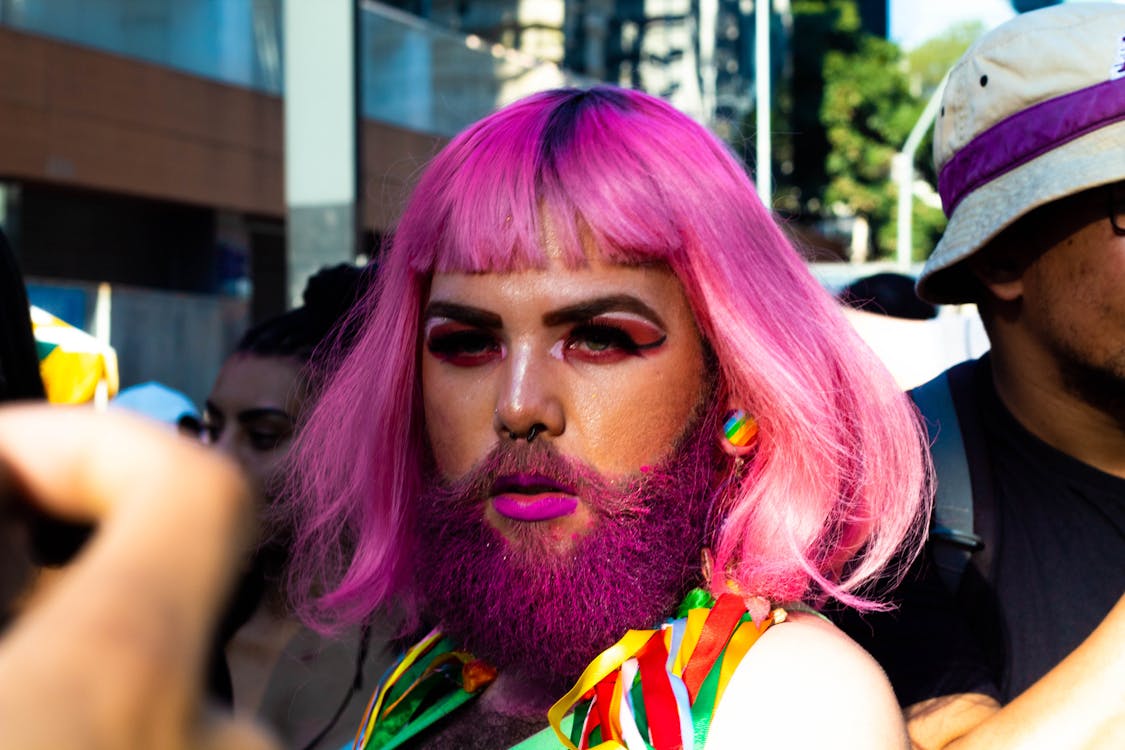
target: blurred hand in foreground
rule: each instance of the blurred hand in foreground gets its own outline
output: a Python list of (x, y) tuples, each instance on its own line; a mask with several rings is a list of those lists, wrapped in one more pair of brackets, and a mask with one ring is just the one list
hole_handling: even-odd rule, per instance
[(216, 455), (174, 435), (122, 415), (46, 407), (0, 408), (0, 512), (11, 515), (11, 504), (22, 500), (57, 518), (97, 523), (97, 531), (58, 584), (17, 619), (0, 639), (0, 748), (156, 748), (208, 750), (274, 747), (255, 726), (208, 715), (202, 701), (203, 666), (213, 625), (252, 531), (250, 491), (235, 468)]

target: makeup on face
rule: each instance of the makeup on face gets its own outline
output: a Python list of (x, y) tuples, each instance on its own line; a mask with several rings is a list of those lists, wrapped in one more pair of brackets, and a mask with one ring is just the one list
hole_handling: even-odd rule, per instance
[(528, 522), (547, 521), (573, 514), (578, 508), (577, 490), (542, 475), (532, 473), (499, 476), (493, 483), (490, 500), (496, 512), (510, 520)]
[[(547, 350), (556, 360), (601, 364), (609, 364), (658, 350), (668, 338), (659, 315), (642, 301), (628, 294), (599, 297), (547, 312), (541, 317), (544, 327), (562, 329), (562, 333)], [(507, 348), (503, 335), (503, 319), (492, 312), (471, 306), (435, 301), (425, 311), (424, 338), (427, 350), (441, 361), (460, 367), (475, 367), (506, 358)]]
[[(611, 481), (625, 480), (664, 459), (694, 413), (707, 382), (702, 341), (688, 300), (676, 275), (667, 266), (609, 264), (592, 251), (588, 264), (573, 268), (552, 257), (544, 268), (509, 273), (435, 272), (420, 318), (420, 364), (426, 433), (438, 472), (447, 481), (467, 476), (498, 444), (519, 435), (525, 443), (549, 445), (557, 455), (583, 463)], [(554, 517), (551, 534), (573, 526), (575, 533), (586, 533), (583, 489), (579, 488), (577, 510), (563, 517), (570, 504), (542, 500), (562, 495), (552, 490), (532, 504), (528, 492), (516, 494), (514, 505), (494, 507), (485, 487), (489, 517), (507, 529), (521, 526), (513, 517)]]

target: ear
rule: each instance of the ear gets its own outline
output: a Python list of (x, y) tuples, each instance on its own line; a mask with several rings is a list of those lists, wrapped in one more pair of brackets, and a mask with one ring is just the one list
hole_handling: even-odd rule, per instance
[(1012, 302), (1021, 298), (1024, 292), (1023, 277), (1028, 263), (1014, 243), (1006, 241), (1007, 237), (1001, 236), (977, 253), (971, 256), (965, 261), (970, 271), (989, 292), (992, 296), (1001, 301)]

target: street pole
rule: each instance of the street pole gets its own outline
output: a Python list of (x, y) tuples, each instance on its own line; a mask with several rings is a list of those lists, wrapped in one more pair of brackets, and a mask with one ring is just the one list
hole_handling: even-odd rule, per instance
[(757, 192), (764, 205), (772, 211), (772, 197), (770, 123), (771, 91), (770, 46), (770, 0), (755, 0), (755, 78), (756, 100), (756, 160), (755, 169)]
[(914, 156), (925, 134), (931, 126), (936, 116), (947, 80), (946, 76), (938, 85), (908, 137), (901, 151), (893, 156), (892, 172), (896, 179), (898, 196), (896, 250), (897, 262), (900, 269), (905, 270), (910, 267), (912, 259), (912, 214), (913, 208)]

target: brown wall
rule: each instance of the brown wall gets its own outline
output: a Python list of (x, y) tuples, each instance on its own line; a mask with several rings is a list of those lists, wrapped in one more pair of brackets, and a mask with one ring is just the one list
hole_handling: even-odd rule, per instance
[[(222, 84), (128, 58), (58, 42), (0, 27), (0, 177), (101, 190), (279, 217), (284, 215), (282, 99)], [(404, 194), (418, 170), (442, 142), (437, 138), (369, 121), (364, 125), (365, 224), (382, 231), (398, 213)]]

